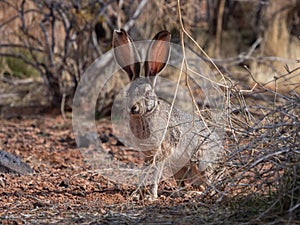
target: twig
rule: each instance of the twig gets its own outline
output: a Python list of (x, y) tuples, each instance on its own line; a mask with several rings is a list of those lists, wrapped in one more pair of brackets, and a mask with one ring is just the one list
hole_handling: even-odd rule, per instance
[(148, 1), (149, 0), (141, 0), (135, 12), (128, 22), (123, 26), (124, 30), (129, 31), (133, 26), (135, 22), (138, 18), (142, 12), (143, 10), (143, 9)]
[(66, 97), (66, 93), (63, 93), (61, 103), (61, 113), (64, 120), (65, 121), (66, 120), (65, 111), (65, 107)]
[(224, 11), (225, 5), (225, 0), (221, 0), (217, 2), (219, 2), (218, 13), (217, 17), (216, 40), (215, 53), (217, 57), (220, 57), (221, 43), (222, 34), (223, 18)]

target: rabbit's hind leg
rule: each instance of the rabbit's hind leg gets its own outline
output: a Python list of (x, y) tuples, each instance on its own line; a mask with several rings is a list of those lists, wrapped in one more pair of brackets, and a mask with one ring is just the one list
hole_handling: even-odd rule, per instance
[(199, 171), (197, 165), (192, 163), (193, 164), (189, 164), (180, 169), (179, 171), (174, 174), (174, 177), (178, 186), (180, 187), (184, 187), (188, 184), (198, 188), (199, 190), (204, 191), (206, 186), (205, 171)]

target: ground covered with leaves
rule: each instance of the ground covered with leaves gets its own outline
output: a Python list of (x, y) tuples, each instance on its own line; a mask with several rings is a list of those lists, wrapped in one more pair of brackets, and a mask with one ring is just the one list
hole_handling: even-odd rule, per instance
[[(86, 166), (75, 141), (72, 126), (71, 115), (67, 115), (67, 120), (55, 112), (29, 118), (0, 119), (0, 143), (1, 149), (16, 155), (33, 168), (35, 172), (27, 175), (9, 174), (0, 174), (0, 218), (1, 224), (144, 224), (255, 224), (281, 224), (285, 223), (294, 224), (300, 223), (299, 211), (291, 211), (292, 217), (279, 207), (287, 207), (275, 202), (272, 196), (252, 193), (246, 187), (247, 193), (233, 196), (214, 197), (213, 195), (204, 195), (196, 190), (186, 190), (178, 191), (174, 182), (166, 181), (161, 183), (159, 191), (160, 198), (156, 201), (135, 198), (133, 194), (136, 188), (111, 182)], [(112, 129), (107, 122), (99, 122), (100, 134), (107, 134), (106, 146), (111, 148), (115, 155), (121, 155), (123, 146), (117, 144), (114, 136), (110, 134)], [(275, 207), (270, 207), (270, 204), (279, 204)], [(131, 160), (130, 156), (124, 159)], [(300, 203), (295, 202), (295, 207)]]

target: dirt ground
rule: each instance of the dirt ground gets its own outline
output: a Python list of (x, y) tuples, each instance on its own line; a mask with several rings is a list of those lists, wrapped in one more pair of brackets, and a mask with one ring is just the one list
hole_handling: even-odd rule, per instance
[[(213, 215), (210, 208), (206, 207), (201, 199), (201, 195), (197, 192), (183, 191), (178, 194), (173, 182), (163, 182), (160, 186), (159, 199), (153, 202), (134, 198), (132, 194), (136, 189), (132, 187), (115, 184), (88, 168), (84, 163), (75, 141), (72, 126), (71, 115), (67, 115), (66, 121), (57, 113), (50, 113), (29, 118), (0, 119), (0, 149), (12, 153), (20, 157), (22, 161), (28, 163), (35, 172), (28, 175), (6, 174), (0, 174), (0, 218), (1, 224), (181, 224), (202, 223), (209, 221)], [(122, 148), (115, 144), (116, 140), (109, 137), (106, 146), (112, 146), (112, 151), (118, 151)], [(102, 128), (104, 132), (110, 130), (106, 122)]]

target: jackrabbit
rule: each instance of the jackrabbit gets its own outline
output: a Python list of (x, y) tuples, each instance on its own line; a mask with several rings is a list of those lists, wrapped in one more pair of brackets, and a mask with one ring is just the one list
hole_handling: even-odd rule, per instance
[(120, 67), (124, 70), (132, 81), (127, 92), (127, 110), (130, 130), (137, 144), (145, 153), (147, 162), (156, 167), (151, 195), (153, 198), (157, 198), (158, 184), (161, 178), (164, 167), (169, 166), (178, 184), (183, 186), (185, 182), (192, 183), (199, 186), (205, 187), (208, 182), (208, 176), (220, 154), (220, 145), (217, 134), (209, 131), (203, 122), (193, 115), (171, 106), (169, 103), (159, 98), (155, 91), (155, 86), (158, 74), (163, 70), (169, 58), (171, 43), (170, 45), (171, 34), (167, 31), (161, 31), (155, 35), (148, 48), (144, 65), (145, 77), (141, 77), (140, 73), (141, 67), (141, 60), (132, 40), (128, 34), (122, 29), (120, 30), (115, 30), (113, 36), (113, 45), (115, 58)]

